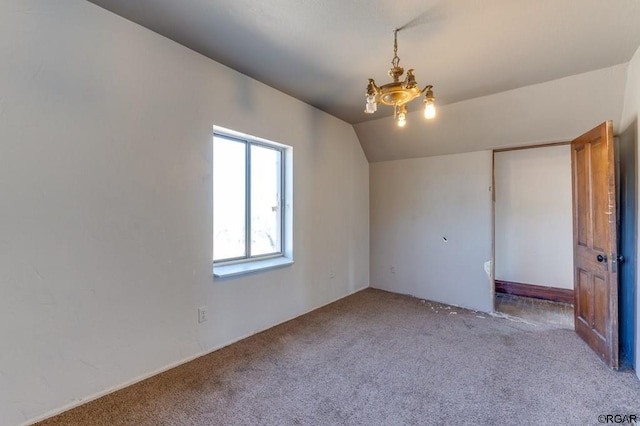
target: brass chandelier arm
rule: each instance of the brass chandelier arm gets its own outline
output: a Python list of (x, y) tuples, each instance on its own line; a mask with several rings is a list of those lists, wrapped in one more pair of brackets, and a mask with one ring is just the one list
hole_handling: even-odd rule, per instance
[(374, 80), (375, 79), (370, 78), (368, 83), (367, 90), (367, 95), (375, 95), (380, 92), (380, 89), (376, 84)]

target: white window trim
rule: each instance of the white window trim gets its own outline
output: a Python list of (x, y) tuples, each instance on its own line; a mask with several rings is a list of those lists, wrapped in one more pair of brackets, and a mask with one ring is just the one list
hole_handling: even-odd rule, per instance
[(269, 146), (279, 147), (282, 151), (284, 164), (283, 176), (284, 184), (284, 199), (282, 212), (283, 220), (282, 253), (270, 256), (235, 260), (213, 263), (213, 277), (219, 279), (236, 277), (247, 274), (289, 266), (294, 263), (293, 252), (293, 147), (218, 126), (213, 126), (214, 133), (252, 141)]
[(282, 255), (273, 258), (248, 261), (230, 264), (218, 264), (214, 265), (213, 272), (215, 278), (227, 278), (261, 271), (285, 267), (293, 264), (294, 260)]

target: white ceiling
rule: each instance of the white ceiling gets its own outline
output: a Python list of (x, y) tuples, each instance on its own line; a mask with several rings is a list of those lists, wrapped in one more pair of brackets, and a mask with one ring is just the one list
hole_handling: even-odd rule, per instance
[[(373, 115), (363, 114), (365, 88), (369, 76), (381, 84), (388, 82), (387, 72), (393, 55), (393, 28), (405, 27), (399, 34), (399, 56), (405, 69), (414, 68), (419, 85), (433, 84), (438, 104), (443, 105), (628, 62), (640, 43), (640, 1), (634, 0), (260, 0), (89, 0), (94, 3), (159, 33), (234, 69), (304, 101), (352, 124), (391, 115), (391, 108), (382, 107)], [(409, 111), (419, 109), (422, 102), (414, 102)]]
[(398, 56), (404, 69), (415, 68), (419, 85), (434, 84), (438, 104), (447, 104), (627, 62), (640, 44), (640, 0), (433, 0), (355, 0), (90, 0), (96, 4), (138, 23), (228, 66), (319, 108), (350, 123), (356, 123), (389, 114), (391, 109), (381, 108), (373, 115), (364, 115), (364, 93), (368, 77), (373, 77), (379, 85), (388, 82), (387, 74), (393, 54), (393, 28), (406, 27), (399, 34)]

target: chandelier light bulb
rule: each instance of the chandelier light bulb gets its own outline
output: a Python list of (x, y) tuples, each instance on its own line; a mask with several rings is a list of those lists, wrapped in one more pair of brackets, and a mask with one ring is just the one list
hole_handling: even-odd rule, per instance
[(432, 100), (426, 100), (425, 102), (424, 117), (427, 119), (431, 119), (435, 118), (436, 114), (436, 110), (434, 101)]
[(398, 116), (397, 123), (399, 127), (404, 127), (406, 124), (406, 113), (402, 112), (398, 114)]
[(377, 105), (374, 101), (374, 103), (367, 102), (365, 106), (365, 113), (371, 114), (376, 112), (377, 110)]

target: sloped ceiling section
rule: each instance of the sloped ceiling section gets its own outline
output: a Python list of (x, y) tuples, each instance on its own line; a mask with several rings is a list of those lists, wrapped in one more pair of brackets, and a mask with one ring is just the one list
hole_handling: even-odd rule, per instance
[[(640, 0), (405, 0), (398, 2), (383, 0), (233, 0), (88, 0), (94, 3), (348, 122), (353, 124), (370, 161), (460, 152), (525, 142), (523, 135), (542, 141), (575, 137), (574, 121), (590, 127), (602, 118), (619, 120), (616, 108), (620, 75), (624, 69), (614, 67), (628, 62), (640, 44)], [(433, 84), (439, 110), (436, 122), (427, 124), (417, 115), (423, 104), (417, 100), (409, 105), (409, 122), (401, 134), (387, 118), (393, 113), (390, 107), (380, 107), (375, 114), (363, 114), (367, 78), (374, 78), (380, 85), (390, 81), (387, 73), (393, 54), (393, 30), (400, 27), (398, 52), (401, 66), (414, 69), (419, 85)], [(554, 128), (558, 120), (566, 120), (561, 130), (543, 132), (543, 127)], [(552, 99), (532, 98), (538, 91), (546, 93)], [(581, 109), (585, 110), (580, 120), (574, 117)], [(576, 75), (575, 81), (567, 82), (562, 79)], [(517, 124), (518, 132), (506, 131)], [(537, 86), (548, 81), (550, 86)]]
[(399, 129), (390, 116), (353, 125), (369, 161), (373, 162), (449, 154), (571, 140), (603, 121), (613, 120), (616, 133), (622, 112), (627, 70), (627, 63), (603, 69), (447, 105), (441, 107), (435, 120), (426, 121), (419, 110), (408, 115), (406, 127)]

